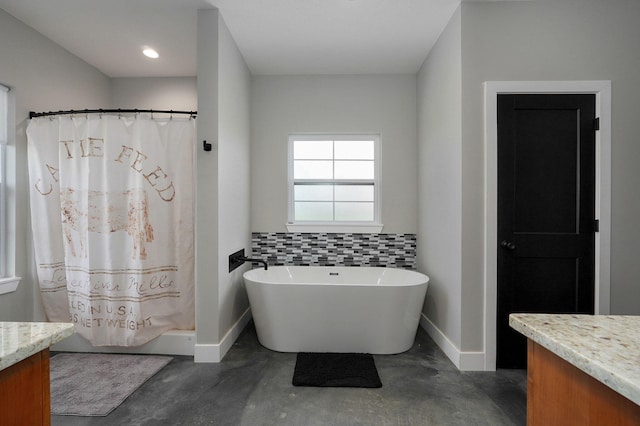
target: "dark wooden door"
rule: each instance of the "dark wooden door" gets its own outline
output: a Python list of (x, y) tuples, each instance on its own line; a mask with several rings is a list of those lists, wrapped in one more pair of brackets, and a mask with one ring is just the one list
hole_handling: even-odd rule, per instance
[(594, 313), (595, 161), (595, 95), (510, 95), (498, 95), (498, 259), (497, 368), (526, 368), (526, 342), (524, 337), (508, 326), (508, 314), (516, 312), (539, 313)]

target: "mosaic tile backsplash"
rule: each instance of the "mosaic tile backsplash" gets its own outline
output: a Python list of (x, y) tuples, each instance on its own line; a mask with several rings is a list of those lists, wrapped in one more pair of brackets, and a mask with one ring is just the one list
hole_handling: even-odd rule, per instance
[(285, 233), (257, 232), (252, 234), (252, 256), (266, 260), (271, 265), (296, 265), (345, 266), (374, 266), (416, 269), (416, 234), (369, 234), (347, 233)]

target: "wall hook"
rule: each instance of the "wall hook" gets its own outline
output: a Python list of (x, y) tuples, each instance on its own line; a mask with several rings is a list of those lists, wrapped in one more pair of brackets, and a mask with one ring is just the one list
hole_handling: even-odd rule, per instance
[(204, 151), (211, 151), (212, 149), (212, 144), (207, 142), (206, 140), (203, 140), (203, 147)]

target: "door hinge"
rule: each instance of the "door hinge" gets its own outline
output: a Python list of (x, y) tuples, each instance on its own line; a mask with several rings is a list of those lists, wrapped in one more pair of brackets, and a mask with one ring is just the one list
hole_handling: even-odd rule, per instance
[(599, 226), (599, 221), (600, 220), (596, 219), (594, 221), (594, 232), (598, 232), (600, 231)]
[(600, 118), (598, 117), (593, 120), (594, 128), (594, 130), (600, 130)]

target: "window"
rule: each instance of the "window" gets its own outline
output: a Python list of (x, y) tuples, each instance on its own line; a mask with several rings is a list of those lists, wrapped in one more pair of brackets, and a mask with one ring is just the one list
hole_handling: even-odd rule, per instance
[[(8, 206), (14, 202), (14, 198), (8, 194), (7, 187), (7, 157), (10, 156), (6, 149), (9, 142), (11, 133), (9, 130), (10, 116), (9, 89), (0, 84), (0, 294), (7, 293), (13, 291), (17, 288), (20, 278), (11, 276), (15, 257), (14, 253), (9, 251), (11, 247), (15, 247), (15, 230), (6, 224), (9, 212)], [(14, 155), (12, 150), (11, 154)]]
[[(353, 227), (362, 232), (378, 232), (381, 228), (380, 222), (379, 171), (379, 135), (289, 135), (289, 229), (303, 231), (321, 230), (320, 227)], [(372, 227), (371, 231), (361, 227)]]

